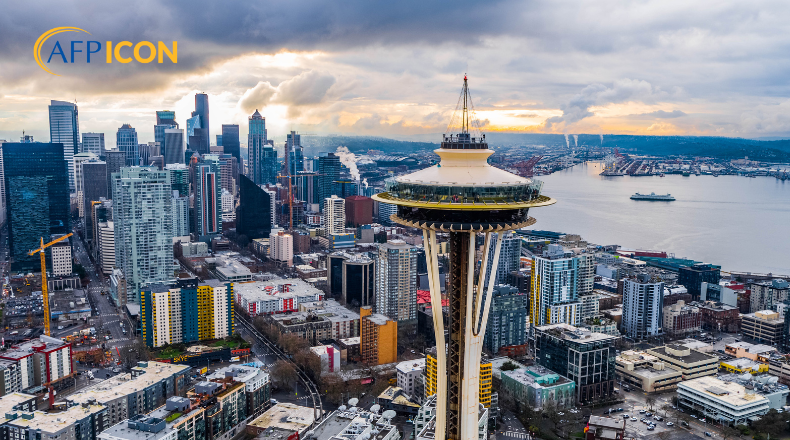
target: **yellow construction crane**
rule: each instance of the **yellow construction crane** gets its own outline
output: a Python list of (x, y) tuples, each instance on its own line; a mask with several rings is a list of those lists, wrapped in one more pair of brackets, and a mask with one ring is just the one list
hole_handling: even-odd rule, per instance
[(48, 243), (44, 244), (42, 236), (41, 240), (41, 244), (38, 249), (30, 251), (28, 255), (33, 255), (36, 253), (40, 253), (41, 269), (41, 279), (43, 302), (44, 311), (45, 335), (50, 336), (50, 322), (51, 318), (49, 308), (48, 290), (47, 286), (46, 269), (46, 254), (45, 249), (55, 244), (68, 238), (74, 234), (70, 233)]

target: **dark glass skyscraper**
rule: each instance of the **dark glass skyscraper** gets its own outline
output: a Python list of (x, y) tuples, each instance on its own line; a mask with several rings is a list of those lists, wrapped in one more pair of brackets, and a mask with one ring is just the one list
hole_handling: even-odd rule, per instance
[(184, 163), (184, 130), (176, 128), (169, 128), (164, 130), (164, 144), (159, 144), (164, 146), (162, 149), (162, 155), (164, 156), (165, 164), (171, 164), (175, 163), (182, 164)]
[(237, 224), (236, 226), (238, 235), (246, 235), (249, 239), (264, 238), (268, 238), (271, 232), (272, 225), (271, 200), (270, 194), (265, 191), (246, 176), (241, 175), (239, 178), (239, 187), (240, 201), (236, 218)]
[(286, 147), (289, 152), (290, 150), (289, 165), (289, 174), (294, 177), (299, 172), (304, 171), (304, 161), (303, 148), (301, 145), (301, 136), (294, 131), (291, 131), (291, 133), (287, 134)]
[[(179, 128), (178, 124), (175, 120), (175, 111), (163, 110), (165, 111), (156, 111), (156, 117), (157, 121), (154, 127), (155, 142), (159, 142), (160, 148), (160, 154), (165, 157), (165, 161), (168, 156), (166, 148), (166, 134), (165, 130)], [(179, 157), (183, 154), (179, 151)], [(183, 145), (181, 149), (183, 151)], [(165, 163), (171, 163), (166, 161)]]
[(237, 159), (237, 161), (241, 162), (240, 151), (240, 146), (239, 125), (233, 124), (222, 124), (222, 145), (225, 153), (230, 154)]
[(86, 161), (81, 164), (82, 170), (81, 176), (82, 178), (82, 186), (83, 200), (85, 212), (85, 232), (88, 240), (93, 240), (93, 235), (92, 219), (91, 210), (92, 202), (98, 201), (102, 198), (108, 199), (107, 172), (107, 166), (106, 162), (100, 161)]
[(334, 182), (338, 180), (340, 169), (340, 160), (338, 156), (333, 153), (329, 153), (325, 156), (319, 157), (319, 178), (320, 182), (319, 187), (320, 192), (319, 197), (319, 208), (323, 213), (323, 200), (326, 198), (331, 197), (334, 187)]
[(121, 168), (125, 166), (126, 158), (126, 152), (115, 150), (106, 151), (105, 160), (107, 167), (107, 198), (111, 199), (113, 195), (112, 188), (112, 173), (116, 173), (120, 171)]
[(139, 165), (140, 158), (138, 148), (138, 138), (136, 130), (129, 124), (124, 124), (117, 130), (117, 149), (125, 153), (125, 166), (134, 166)]
[(195, 110), (191, 114), (193, 118), (197, 116), (200, 124), (194, 125), (188, 140), (189, 148), (201, 154), (208, 154), (210, 150), (209, 146), (210, 142), (209, 121), (209, 106), (208, 95), (203, 93), (199, 93), (195, 95)]
[(4, 175), (6, 190), (6, 203), (8, 218), (9, 244), (12, 270), (33, 270), (40, 267), (38, 255), (28, 256), (27, 252), (39, 246), (41, 237), (48, 239), (51, 234), (71, 232), (69, 184), (63, 144), (57, 143), (4, 143), (3, 148)]

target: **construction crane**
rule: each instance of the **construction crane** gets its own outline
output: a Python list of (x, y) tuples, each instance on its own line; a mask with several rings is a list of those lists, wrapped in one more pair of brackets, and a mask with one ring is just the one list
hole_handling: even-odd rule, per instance
[(40, 242), (41, 244), (38, 249), (30, 251), (28, 255), (33, 255), (36, 253), (40, 253), (41, 269), (41, 281), (44, 311), (45, 335), (47, 336), (51, 336), (50, 331), (50, 322), (51, 318), (49, 308), (49, 303), (47, 282), (46, 273), (46, 254), (45, 249), (72, 236), (71, 232), (57, 239), (45, 244), (42, 237)]
[(542, 155), (532, 157), (532, 158), (527, 161), (524, 161), (513, 164), (512, 167), (518, 170), (519, 175), (523, 177), (532, 177), (534, 173), (533, 168), (543, 157)]

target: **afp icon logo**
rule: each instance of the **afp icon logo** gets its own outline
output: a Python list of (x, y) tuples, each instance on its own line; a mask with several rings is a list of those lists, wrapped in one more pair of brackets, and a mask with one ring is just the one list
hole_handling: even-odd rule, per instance
[(56, 41), (50, 52), (46, 57), (42, 57), (42, 48), (47, 40), (55, 35), (67, 32), (83, 33), (91, 35), (88, 31), (75, 27), (57, 27), (44, 32), (37, 40), (34, 47), (34, 57), (38, 65), (44, 70), (53, 75), (61, 76), (49, 69), (54, 64), (71, 64), (83, 62), (90, 64), (103, 61), (109, 65), (115, 61), (126, 64), (134, 61), (144, 64), (151, 63), (156, 59), (160, 65), (167, 60), (172, 63), (177, 63), (177, 41), (172, 41), (170, 46), (159, 40), (156, 45), (149, 41), (141, 41), (135, 44), (129, 41), (122, 41), (115, 43), (108, 41), (103, 42), (91, 40), (72, 39), (64, 42)]

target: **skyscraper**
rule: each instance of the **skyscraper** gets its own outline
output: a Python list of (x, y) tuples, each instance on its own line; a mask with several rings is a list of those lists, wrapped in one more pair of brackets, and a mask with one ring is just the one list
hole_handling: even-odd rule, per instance
[(82, 202), (85, 212), (85, 233), (89, 241), (94, 239), (93, 233), (92, 212), (92, 202), (97, 201), (103, 198), (107, 199), (108, 194), (107, 179), (107, 165), (105, 161), (93, 160), (82, 162), (81, 166), (82, 170)]
[(112, 174), (115, 173), (120, 172), (121, 168), (125, 166), (126, 160), (126, 153), (118, 150), (108, 150), (105, 155), (105, 161), (107, 164), (107, 193), (110, 200), (113, 196), (113, 187), (112, 180), (113, 182)]
[(630, 337), (639, 340), (650, 337), (661, 335), (663, 326), (663, 303), (664, 283), (659, 281), (652, 281), (648, 274), (641, 274), (635, 279), (625, 279), (623, 287), (623, 308), (621, 329)]
[(299, 172), (304, 171), (304, 163), (303, 148), (301, 144), (301, 136), (294, 131), (291, 131), (291, 133), (287, 134), (286, 147), (286, 151), (290, 151), (289, 164), (289, 175), (294, 176)]
[[(169, 129), (178, 129), (178, 124), (175, 120), (175, 111), (164, 110), (162, 111), (156, 111), (156, 119), (157, 121), (154, 127), (154, 131), (155, 137), (154, 141), (159, 143), (160, 149), (160, 154), (166, 158), (168, 157), (166, 146), (167, 148), (165, 131)], [(179, 151), (183, 151), (183, 145), (182, 145)]]
[(237, 191), (237, 186), (239, 171), (237, 158), (227, 153), (225, 153), (219, 156), (221, 175), (221, 182), (222, 188), (228, 191), (234, 197)]
[(219, 159), (217, 155), (204, 155), (202, 159), (197, 165), (195, 171), (195, 200), (194, 204), (196, 232), (200, 240), (209, 242), (222, 232), (221, 209), (221, 196), (222, 192)]
[(152, 167), (123, 167), (120, 172), (113, 174), (113, 211), (115, 235), (116, 264), (122, 269), (127, 285), (127, 303), (140, 304), (140, 292), (143, 287), (150, 284), (166, 282), (174, 278), (173, 267), (173, 247), (172, 192), (169, 172), (156, 170)]
[(69, 191), (75, 191), (73, 156), (78, 153), (79, 142), (80, 138), (79, 129), (78, 109), (77, 105), (69, 102), (52, 100), (49, 109), (50, 139), (50, 143), (59, 143), (63, 145), (64, 151), (64, 160), (68, 166)]
[[(319, 195), (321, 201), (329, 197), (333, 194), (333, 183), (338, 180), (340, 171), (340, 158), (333, 153), (329, 153), (325, 156), (319, 157), (319, 168), (318, 172), (320, 181), (319, 188), (320, 193)], [(323, 206), (321, 206), (321, 210), (323, 211)]]
[(176, 128), (169, 128), (164, 130), (163, 134), (164, 138), (164, 154), (165, 164), (184, 164), (184, 130)]
[(571, 252), (566, 252), (561, 245), (549, 245), (543, 256), (534, 256), (532, 262), (532, 288), (530, 294), (531, 324), (537, 326), (559, 323), (566, 323), (572, 325), (578, 325), (580, 320), (581, 306), (578, 297), (578, 278), (579, 260), (573, 257)]
[(497, 354), (502, 347), (525, 346), (527, 338), (527, 323), (528, 296), (523, 293), (519, 293), (517, 288), (506, 285), (498, 285), (494, 288), (484, 341), (485, 347), (492, 353)]
[(240, 175), (239, 180), (239, 194), (240, 200), (236, 215), (236, 228), (238, 234), (247, 236), (250, 240), (258, 238), (268, 238), (274, 225), (272, 221), (273, 215), (272, 209), (273, 205), (273, 195), (254, 183), (251, 179), (246, 176)]
[(323, 200), (324, 201), (323, 228), (327, 237), (337, 234), (345, 233), (346, 216), (345, 215), (345, 200), (334, 195)]
[(248, 148), (249, 158), (248, 165), (250, 178), (257, 184), (274, 184), (276, 181), (277, 169), (277, 153), (267, 139), (267, 132), (264, 119), (257, 110), (249, 118)]
[(94, 154), (100, 157), (104, 157), (105, 153), (105, 144), (104, 133), (92, 133), (82, 133), (82, 152), (89, 152)]
[(6, 196), (8, 235), (12, 270), (40, 270), (38, 255), (29, 256), (27, 251), (37, 248), (42, 236), (46, 240), (53, 234), (71, 233), (68, 170), (64, 156), (64, 146), (59, 143), (4, 143), (2, 147)]
[(190, 232), (189, 209), (189, 197), (181, 195), (178, 190), (172, 190), (172, 208), (173, 232), (174, 238), (180, 237), (189, 241)]
[(176, 164), (169, 164), (164, 168), (170, 172), (171, 188), (174, 190), (178, 191), (180, 196), (189, 197), (190, 193), (189, 184), (190, 186), (189, 168), (185, 165), (181, 163)]
[(401, 240), (393, 240), (386, 243), (379, 245), (375, 268), (376, 273), (375, 282), (376, 313), (382, 314), (395, 321), (416, 320), (417, 305), (416, 290), (417, 252), (416, 248)]
[(197, 116), (200, 123), (198, 127), (193, 125), (193, 133), (189, 139), (189, 148), (201, 154), (207, 154), (210, 152), (209, 147), (210, 143), (209, 120), (209, 108), (208, 95), (203, 93), (199, 93), (195, 95), (195, 109), (192, 113), (193, 118)]
[(125, 153), (125, 166), (134, 166), (139, 165), (140, 161), (138, 149), (138, 138), (136, 130), (129, 124), (123, 124), (118, 130), (116, 135), (117, 143), (117, 149)]
[(84, 198), (83, 190), (82, 163), (91, 160), (98, 160), (98, 156), (92, 153), (79, 153), (74, 155), (73, 160), (74, 164), (73, 168), (75, 173), (75, 186), (78, 203), (78, 214), (82, 219), (85, 215), (85, 207), (83, 203), (83, 196)]
[(175, 112), (168, 110), (163, 110), (161, 111), (156, 111), (156, 121), (157, 119), (156, 125), (172, 125), (178, 127), (178, 125), (175, 119)]
[[(494, 240), (502, 240), (495, 280), (495, 284), (502, 284), (506, 282), (508, 274), (519, 269), (520, 265), (521, 249), (521, 238), (511, 231), (499, 233), (491, 238)], [(489, 261), (493, 261), (493, 246), (489, 253)], [(487, 276), (491, 276), (491, 265), (487, 269)]]
[(700, 298), (702, 281), (713, 284), (718, 284), (720, 279), (720, 266), (716, 266), (711, 264), (698, 264), (691, 266), (684, 266), (679, 268), (678, 273), (678, 283), (686, 287), (693, 300), (699, 300)]
[(235, 124), (222, 124), (222, 144), (225, 153), (230, 154), (237, 159), (237, 161), (241, 162), (240, 150), (240, 146), (239, 125)]
[(156, 142), (150, 142), (147, 144), (138, 144), (138, 153), (140, 157), (140, 164), (143, 166), (150, 166), (153, 158), (161, 155), (160, 143)]

